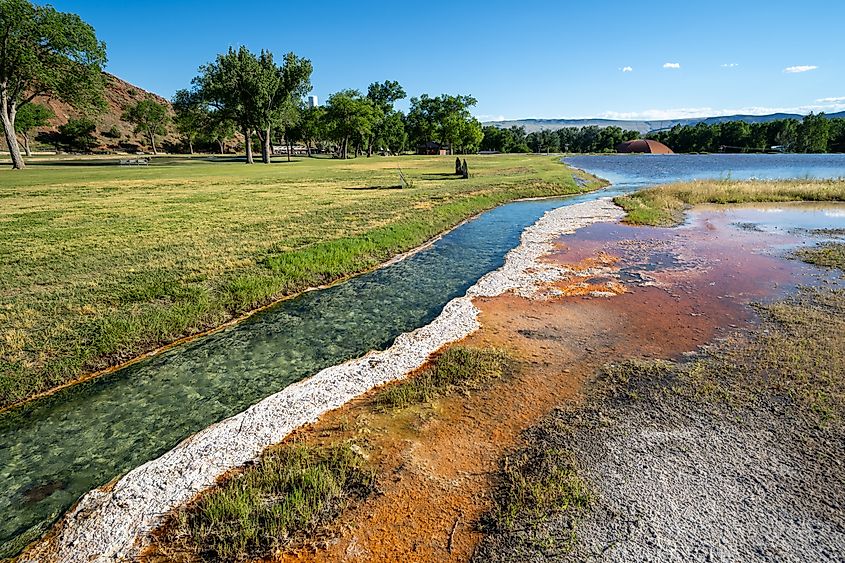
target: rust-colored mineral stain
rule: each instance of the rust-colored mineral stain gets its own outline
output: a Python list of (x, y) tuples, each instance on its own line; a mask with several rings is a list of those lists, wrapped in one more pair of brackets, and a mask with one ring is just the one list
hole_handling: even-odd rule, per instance
[[(323, 442), (357, 438), (377, 468), (378, 493), (343, 513), (332, 539), (319, 546), (280, 555), (280, 561), (467, 561), (480, 538), (474, 523), (490, 506), (491, 479), (503, 454), (518, 445), (521, 432), (562, 402), (577, 400), (582, 387), (603, 363), (635, 357), (675, 358), (712, 340), (723, 328), (743, 326), (755, 318), (748, 301), (769, 297), (802, 282), (808, 267), (761, 252), (768, 245), (784, 243), (786, 238), (739, 231), (701, 216), (692, 226), (681, 229), (646, 229), (604, 223), (580, 230), (547, 259), (564, 264), (572, 276), (553, 285), (564, 295), (533, 300), (511, 294), (476, 300), (483, 328), (460, 343), (471, 346), (505, 348), (521, 360), (522, 369), (512, 378), (471, 396), (453, 397), (432, 404), (384, 414), (373, 411), (372, 393), (323, 417), (318, 423), (297, 433), (295, 438)], [(603, 267), (600, 280), (583, 272)], [(609, 298), (589, 297), (595, 291)]]

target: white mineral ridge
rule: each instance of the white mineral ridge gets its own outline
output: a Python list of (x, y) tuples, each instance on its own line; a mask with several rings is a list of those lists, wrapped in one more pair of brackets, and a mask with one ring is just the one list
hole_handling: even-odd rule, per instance
[(212, 485), (223, 473), (256, 459), (267, 446), (280, 442), (298, 427), (315, 421), (323, 414), (342, 405), (376, 386), (401, 378), (418, 368), (437, 350), (470, 334), (479, 328), (478, 311), (472, 301), (473, 297), (499, 295), (508, 291), (530, 296), (541, 285), (562, 277), (562, 268), (539, 261), (540, 257), (554, 250), (553, 242), (559, 236), (595, 222), (618, 220), (623, 212), (606, 198), (551, 210), (523, 232), (520, 245), (509, 252), (502, 267), (484, 276), (462, 296), (449, 302), (438, 317), (430, 324), (399, 336), (391, 347), (323, 370), (266, 398), (239, 414), (215, 424), (186, 439), (164, 455), (129, 472), (112, 486), (91, 491), (64, 517), (53, 535), (28, 549), (19, 561), (30, 562), (86, 562), (124, 561), (133, 559), (147, 543), (149, 532), (160, 524), (164, 515)]

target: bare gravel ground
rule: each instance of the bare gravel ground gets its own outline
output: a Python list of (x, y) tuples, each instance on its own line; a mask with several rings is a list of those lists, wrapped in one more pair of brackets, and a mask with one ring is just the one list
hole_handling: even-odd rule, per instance
[(483, 540), (473, 561), (757, 561), (810, 562), (845, 561), (845, 425), (843, 421), (845, 293), (841, 292), (807, 293), (762, 311), (763, 323), (750, 334), (739, 335), (681, 363), (639, 362), (608, 366), (589, 391), (585, 404), (560, 409), (526, 434), (527, 449), (518, 455), (534, 456), (551, 451), (568, 453), (561, 463), (577, 473), (590, 492), (589, 507), (562, 506), (538, 521), (522, 515), (513, 526), (500, 527)]

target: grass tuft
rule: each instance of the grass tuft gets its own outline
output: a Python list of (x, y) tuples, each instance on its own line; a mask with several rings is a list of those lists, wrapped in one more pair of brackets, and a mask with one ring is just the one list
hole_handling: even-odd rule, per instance
[(360, 456), (356, 455), (348, 444), (323, 448), (293, 444), (269, 449), (256, 464), (233, 476), (172, 516), (169, 525), (165, 528), (163, 544), (174, 557), (192, 555), (204, 561), (238, 561), (273, 556), (294, 542), (311, 536), (336, 517), (350, 500), (364, 498), (373, 489), (373, 473), (364, 467)]
[(438, 397), (458, 392), (466, 392), (481, 388), (490, 381), (505, 377), (513, 371), (514, 361), (506, 352), (496, 349), (483, 349), (461, 346), (447, 348), (428, 368), (406, 380), (389, 386), (376, 396), (375, 403), (380, 409), (392, 409), (403, 408), (432, 400)]
[(845, 271), (845, 243), (835, 242), (826, 242), (810, 248), (803, 248), (796, 251), (794, 256), (805, 262), (815, 265), (827, 268), (832, 268)]
[(517, 526), (536, 526), (556, 514), (568, 511), (577, 513), (589, 507), (591, 497), (586, 483), (578, 476), (572, 454), (561, 449), (539, 447), (530, 449), (505, 457), (501, 465), (501, 482), (495, 497), (495, 507), (491, 515), (496, 529), (500, 531), (514, 532)]

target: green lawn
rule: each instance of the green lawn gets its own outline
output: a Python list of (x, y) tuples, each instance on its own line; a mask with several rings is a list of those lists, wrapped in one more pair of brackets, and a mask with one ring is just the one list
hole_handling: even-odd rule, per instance
[[(469, 156), (470, 180), (453, 179), (454, 157), (359, 158), (355, 160), (307, 159), (266, 165), (197, 159), (157, 158), (150, 167), (120, 167), (99, 159), (59, 162), (38, 158), (24, 171), (0, 170), (0, 370), (0, 408), (188, 335), (210, 328), (282, 296), (374, 267), (394, 254), (411, 249), (475, 213), (516, 198), (564, 194), (579, 191), (569, 172), (554, 156)], [(399, 166), (413, 185), (399, 190)]]

